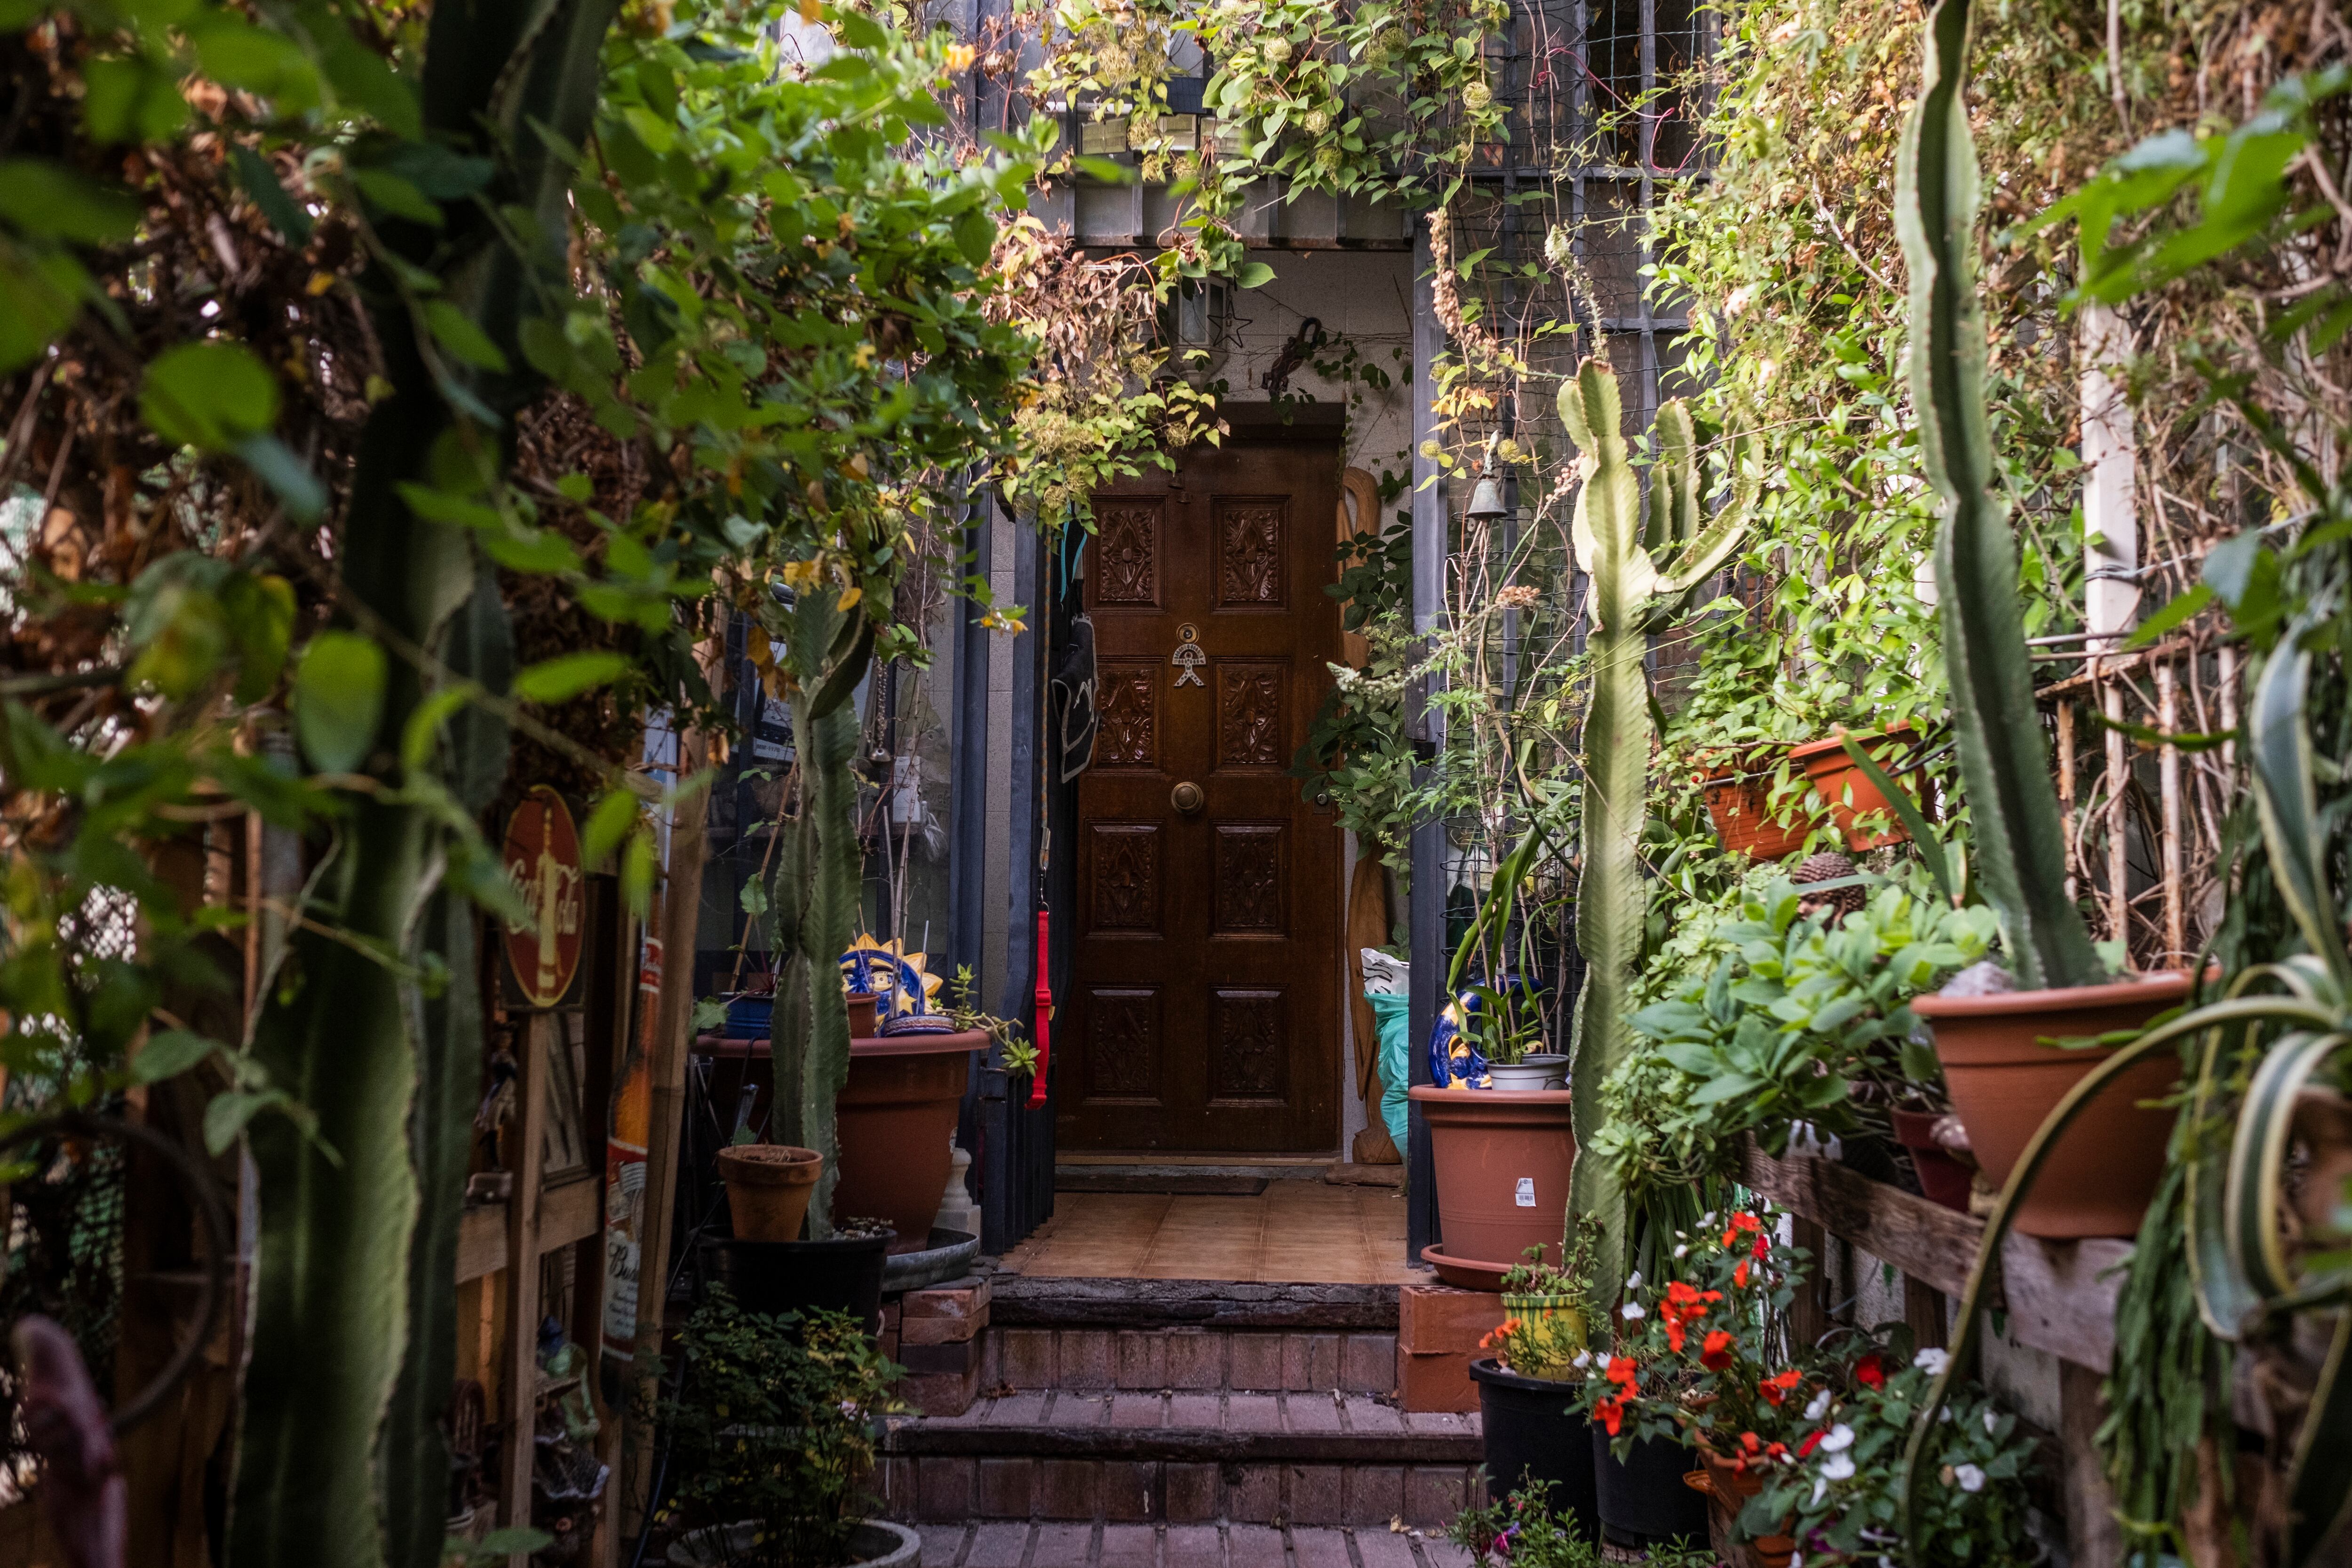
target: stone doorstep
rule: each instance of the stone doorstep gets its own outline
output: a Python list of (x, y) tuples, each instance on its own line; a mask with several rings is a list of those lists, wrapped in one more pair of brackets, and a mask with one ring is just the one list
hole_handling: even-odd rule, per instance
[(882, 1449), (891, 1455), (1237, 1464), (1277, 1463), (1475, 1465), (1484, 1458), (1481, 1427), (1475, 1414), (1409, 1415), (1369, 1396), (1332, 1394), (1032, 1394), (990, 1396), (959, 1415), (891, 1418)]
[(1002, 1273), (991, 1278), (990, 1321), (1000, 1326), (1147, 1330), (1171, 1328), (1393, 1333), (1398, 1328), (1399, 1287), (1391, 1285), (1272, 1283), (1109, 1278), (1029, 1278)]

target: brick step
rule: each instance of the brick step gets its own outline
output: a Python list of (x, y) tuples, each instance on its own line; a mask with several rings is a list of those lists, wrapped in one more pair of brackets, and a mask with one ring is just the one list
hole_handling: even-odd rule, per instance
[(1371, 1394), (1395, 1392), (1398, 1364), (1395, 1326), (1351, 1331), (1217, 1327), (1130, 1328), (1020, 1326), (1007, 1318), (1000, 1305), (982, 1353), (982, 1385), (1028, 1391), (1169, 1391), (1181, 1393), (1316, 1391)]
[(1405, 1413), (1367, 1395), (1330, 1393), (1087, 1393), (1048, 1389), (982, 1398), (961, 1416), (895, 1418), (883, 1441), (886, 1498), (894, 1518), (941, 1521), (983, 1519), (1262, 1524), (1442, 1526), (1465, 1506), (1484, 1453), (1475, 1415)]

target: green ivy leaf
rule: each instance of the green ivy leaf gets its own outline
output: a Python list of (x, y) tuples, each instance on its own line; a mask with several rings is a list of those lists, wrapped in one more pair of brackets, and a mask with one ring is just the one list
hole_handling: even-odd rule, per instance
[(84, 63), (84, 121), (93, 140), (102, 144), (158, 142), (171, 139), (185, 123), (189, 113), (174, 70), (142, 55), (99, 57)]
[(94, 245), (127, 239), (135, 232), (140, 215), (139, 205), (131, 194), (109, 184), (98, 182), (44, 158), (12, 158), (0, 163), (0, 216), (21, 233)]
[(509, 368), (507, 357), (476, 322), (457, 306), (446, 300), (432, 300), (424, 307), (426, 323), (436, 340), (458, 358), (474, 367), (501, 374)]
[(249, 147), (238, 142), (230, 149), (230, 158), (241, 186), (281, 237), (294, 246), (307, 245), (314, 227), (310, 216), (285, 190), (268, 161)]
[(363, 762), (381, 721), (387, 681), (387, 660), (383, 648), (371, 639), (349, 631), (326, 631), (316, 636), (305, 650), (294, 680), (293, 705), (296, 732), (315, 770), (326, 773), (352, 772)]
[(1276, 273), (1271, 266), (1261, 262), (1249, 262), (1240, 268), (1234, 279), (1240, 288), (1246, 289), (1257, 289), (1273, 280)]
[(217, 1051), (226, 1049), (221, 1043), (191, 1031), (175, 1029), (152, 1034), (131, 1060), (130, 1070), (132, 1081), (145, 1086), (159, 1083), (186, 1072)]

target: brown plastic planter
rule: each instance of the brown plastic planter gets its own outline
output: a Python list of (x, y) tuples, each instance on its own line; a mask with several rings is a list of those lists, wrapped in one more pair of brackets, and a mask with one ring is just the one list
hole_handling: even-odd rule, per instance
[(720, 1149), (717, 1163), (726, 1189), (736, 1236), (744, 1240), (772, 1243), (798, 1241), (808, 1205), (823, 1168), (822, 1157), (814, 1151), (788, 1145), (750, 1143)]
[[(2138, 1029), (2185, 997), (2191, 979), (2185, 970), (2095, 986), (1956, 998), (1924, 995), (1912, 1000), (1914, 1013), (1930, 1025), (1953, 1107), (1967, 1130), (1975, 1155), (1990, 1184), (2002, 1187), (2036, 1130), (2062, 1098), (2110, 1051), (2099, 1048), (2063, 1049), (2038, 1042)], [(2178, 1061), (2170, 1052), (2160, 1052), (2127, 1072), (2079, 1114), (2048, 1155), (2014, 1222), (2022, 1234), (2056, 1239), (2135, 1235), (2162, 1174), (2174, 1111), (2140, 1106), (2168, 1094), (2178, 1078)]]
[[(1792, 747), (1790, 760), (1803, 769), (1816, 792), (1824, 799), (1832, 820), (1851, 850), (1860, 851), (1906, 841), (1909, 835), (1893, 813), (1885, 796), (1856, 765), (1843, 748), (1842, 734)], [(1884, 768), (1882, 754), (1891, 745), (1909, 743), (1915, 736), (1907, 724), (1880, 734), (1867, 736), (1863, 742), (1868, 754)], [(1860, 826), (1859, 818), (1875, 815), (1876, 826)]]
[(1734, 1542), (1733, 1562), (1740, 1562), (1742, 1547), (1759, 1568), (1785, 1568), (1795, 1553), (1796, 1541), (1784, 1534), (1769, 1534), (1739, 1541), (1732, 1528), (1748, 1500), (1762, 1491), (1762, 1477), (1703, 1447), (1697, 1451), (1704, 1468), (1686, 1476), (1686, 1482), (1712, 1499), (1712, 1509), (1723, 1540)]
[(970, 1054), (988, 1043), (987, 1033), (976, 1030), (954, 1034), (908, 1034), (853, 1041), (847, 1081), (836, 1101), (840, 1173), (832, 1205), (835, 1222), (868, 1216), (883, 1219), (898, 1233), (888, 1250), (894, 1254), (925, 1249), (952, 1165), (950, 1143), (969, 1075)]
[(1549, 1261), (1558, 1264), (1576, 1149), (1571, 1121), (1572, 1093), (1568, 1090), (1455, 1090), (1423, 1084), (1409, 1090), (1431, 1131), (1437, 1203), (1444, 1249), (1451, 1258), (1514, 1265), (1529, 1247), (1543, 1246)]
[(1760, 781), (1734, 771), (1709, 773), (1703, 781), (1703, 794), (1708, 814), (1726, 852), (1743, 853), (1757, 860), (1779, 860), (1804, 844), (1811, 826), (1801, 821), (1792, 825), (1769, 815), (1767, 790)]

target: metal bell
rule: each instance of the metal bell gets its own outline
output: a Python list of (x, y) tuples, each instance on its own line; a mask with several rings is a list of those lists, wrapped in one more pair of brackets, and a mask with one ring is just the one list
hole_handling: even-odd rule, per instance
[(1494, 472), (1490, 469), (1481, 473), (1476, 482), (1465, 515), (1471, 520), (1493, 521), (1510, 515), (1510, 509), (1505, 505), (1499, 482)]

